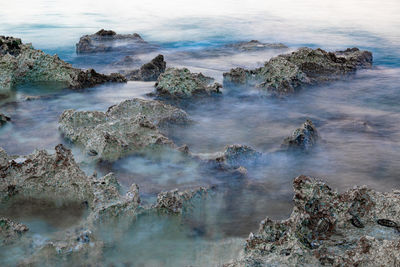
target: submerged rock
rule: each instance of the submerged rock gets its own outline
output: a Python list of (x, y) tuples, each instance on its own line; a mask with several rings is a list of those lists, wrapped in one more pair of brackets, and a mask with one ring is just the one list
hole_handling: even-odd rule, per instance
[(0, 246), (4, 245), (8, 245), (12, 243), (16, 240), (21, 237), (21, 235), (29, 230), (29, 229), (26, 225), (19, 223), (13, 221), (9, 219), (4, 217), (0, 217)]
[(166, 66), (166, 62), (164, 61), (164, 57), (163, 55), (159, 55), (153, 59), (148, 63), (145, 64), (139, 69), (127, 72), (122, 72), (122, 73), (128, 80), (135, 81), (156, 81), (160, 75), (164, 72), (165, 72)]
[(141, 61), (138, 57), (134, 56), (126, 56), (120, 60), (115, 62), (110, 65), (113, 67), (131, 67), (137, 64), (141, 64)]
[(207, 96), (220, 93), (221, 85), (217, 83), (211, 84), (214, 79), (203, 75), (202, 73), (192, 73), (186, 68), (181, 69), (173, 68), (168, 68), (164, 73), (159, 76), (155, 86), (156, 86), (156, 93), (158, 96), (174, 98), (187, 98), (195, 96)]
[(126, 155), (134, 153), (140, 153), (150, 149), (156, 149), (161, 146), (174, 147), (174, 143), (161, 133), (158, 127), (168, 123), (179, 124), (184, 124), (190, 121), (186, 113), (182, 110), (158, 101), (150, 100), (132, 99), (134, 100), (127, 100), (117, 105), (111, 106), (106, 112), (65, 110), (60, 117), (59, 121), (60, 125), (59, 128), (65, 137), (77, 144), (83, 146), (85, 152), (95, 159), (100, 159), (110, 161), (114, 161)]
[(95, 53), (99, 52), (122, 51), (142, 52), (154, 50), (155, 47), (151, 45), (144, 41), (140, 35), (136, 33), (132, 34), (118, 34), (114, 31), (102, 29), (94, 34), (82, 36), (79, 41), (76, 45), (76, 53)]
[(230, 145), (226, 146), (222, 156), (218, 157), (216, 160), (217, 162), (222, 163), (226, 166), (232, 168), (238, 168), (242, 166), (246, 166), (258, 160), (259, 160), (262, 155), (262, 153), (258, 152), (252, 148), (248, 146), (244, 145), (239, 145), (235, 144), (237, 145)]
[(11, 122), (11, 118), (7, 116), (2, 113), (0, 113), (0, 127), (9, 122), (10, 120)]
[(31, 44), (23, 44), (21, 39), (17, 38), (0, 36), (0, 92), (4, 91), (8, 92), (13, 86), (23, 83), (32, 82), (58, 82), (63, 83), (70, 88), (82, 88), (89, 87), (108, 82), (126, 82), (126, 79), (120, 74), (103, 75), (98, 73), (92, 69), (84, 71), (76, 68), (60, 59), (57, 55), (51, 56), (40, 50), (34, 49)]
[(278, 95), (284, 95), (293, 93), (304, 86), (318, 84), (324, 82), (340, 79), (350, 74), (355, 73), (357, 69), (371, 68), (372, 64), (372, 52), (360, 50), (357, 48), (352, 48), (344, 51), (328, 52), (321, 49), (301, 48), (296, 51), (289, 54), (280, 55), (271, 59), (265, 63), (263, 67), (252, 70), (248, 70), (241, 68), (232, 69), (230, 72), (223, 74), (224, 78), (224, 84), (247, 85), (254, 86)]
[(341, 194), (334, 191), (324, 183), (305, 176), (299, 176), (294, 180), (293, 185), (295, 193), (293, 211), (289, 219), (281, 221), (274, 221), (268, 218), (261, 222), (258, 234), (251, 233), (247, 240), (244, 258), (225, 266), (273, 266), (277, 265), (292, 266), (393, 266), (400, 261), (400, 254), (398, 248), (400, 244), (400, 236), (397, 228), (400, 223), (400, 195), (396, 193), (382, 193), (363, 187), (358, 187)]
[(319, 136), (316, 128), (310, 120), (306, 120), (306, 122), (299, 128), (294, 131), (293, 131), (292, 135), (284, 139), (282, 146), (285, 149), (297, 149), (308, 150), (312, 148), (317, 142), (319, 140)]
[(227, 47), (242, 51), (255, 51), (269, 49), (285, 49), (289, 48), (285, 45), (281, 43), (263, 43), (257, 40), (252, 40), (248, 42), (241, 42), (227, 45), (226, 47)]
[(155, 208), (160, 210), (164, 210), (171, 213), (181, 213), (186, 211), (190, 209), (190, 201), (197, 197), (201, 197), (205, 196), (208, 192), (207, 188), (201, 187), (199, 189), (193, 190), (178, 191), (177, 189), (171, 191), (163, 192), (159, 193), (157, 197), (157, 202)]

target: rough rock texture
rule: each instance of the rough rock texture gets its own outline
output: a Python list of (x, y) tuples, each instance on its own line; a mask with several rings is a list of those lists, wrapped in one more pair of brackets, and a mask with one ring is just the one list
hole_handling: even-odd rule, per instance
[(282, 148), (287, 149), (297, 149), (308, 150), (312, 148), (317, 142), (319, 140), (319, 136), (316, 128), (310, 120), (306, 120), (306, 122), (299, 128), (294, 131), (293, 131), (292, 135), (284, 139), (282, 146)]
[(262, 155), (261, 153), (248, 146), (244, 145), (240, 145), (236, 144), (237, 145), (230, 145), (226, 146), (223, 155), (217, 158), (216, 161), (232, 168), (238, 168), (244, 165), (245, 166), (249, 164), (251, 162), (257, 161)]
[(0, 127), (9, 122), (10, 120), (11, 122), (11, 118), (7, 116), (2, 113), (0, 113)]
[(71, 88), (82, 88), (89, 87), (108, 82), (126, 82), (126, 79), (120, 74), (103, 75), (96, 72), (92, 69), (85, 71), (80, 69), (74, 68), (69, 64), (61, 60), (57, 55), (51, 56), (39, 50), (34, 49), (31, 44), (23, 44), (21, 40), (17, 38), (0, 36), (0, 91), (7, 92), (14, 86), (22, 83), (33, 82), (60, 82)]
[(177, 98), (188, 98), (194, 96), (207, 96), (220, 93), (221, 84), (215, 83), (211, 85), (210, 84), (213, 80), (212, 78), (205, 76), (201, 73), (192, 73), (186, 68), (181, 69), (173, 68), (168, 68), (164, 73), (160, 75), (156, 83), (156, 94), (160, 96), (166, 97)]
[(257, 40), (252, 40), (248, 42), (241, 42), (227, 45), (227, 47), (242, 51), (255, 51), (269, 49), (284, 49), (288, 48), (287, 46), (281, 43), (264, 43), (260, 42)]
[(110, 174), (100, 178), (86, 176), (76, 163), (72, 155), (71, 151), (60, 144), (56, 146), (54, 154), (50, 154), (44, 150), (39, 150), (29, 155), (16, 157), (9, 156), (4, 150), (0, 148), (0, 202), (8, 200), (13, 197), (18, 197), (28, 199), (41, 199), (60, 203), (77, 202), (86, 203), (92, 212), (88, 217), (94, 221), (100, 218), (110, 211), (116, 212), (115, 210), (126, 212), (137, 208), (139, 201), (138, 187), (134, 184), (125, 196), (120, 196), (119, 191), (119, 185), (114, 175)]
[(248, 85), (255, 86), (261, 89), (266, 90), (274, 94), (283, 95), (292, 93), (304, 86), (309, 85), (314, 85), (320, 83), (339, 79), (354, 73), (359, 69), (368, 68), (372, 67), (372, 53), (368, 51), (363, 51), (356, 48), (348, 49), (344, 51), (328, 52), (321, 49), (301, 48), (296, 51), (289, 54), (280, 55), (271, 59), (260, 68), (252, 70), (248, 70), (241, 68), (232, 69), (230, 72), (223, 74), (224, 78), (224, 84)]
[(141, 61), (138, 57), (134, 56), (126, 56), (120, 60), (115, 62), (110, 65), (113, 67), (132, 67), (132, 66), (137, 64), (141, 64)]
[(128, 80), (135, 81), (156, 81), (160, 75), (161, 73), (165, 72), (166, 66), (166, 62), (164, 61), (164, 57), (163, 55), (159, 55), (153, 59), (148, 63), (142, 65), (140, 69), (137, 69), (132, 71), (126, 72), (122, 72), (122, 73)]
[(24, 233), (30, 229), (26, 226), (26, 225), (15, 222), (7, 218), (1, 216), (0, 221), (0, 246), (4, 245), (8, 245), (12, 243), (17, 239)]
[(135, 50), (144, 52), (145, 51), (155, 47), (153, 47), (142, 39), (140, 35), (136, 33), (132, 34), (118, 34), (114, 31), (102, 29), (96, 33), (91, 35), (85, 35), (81, 37), (79, 41), (76, 45), (76, 53), (95, 53), (99, 52), (122, 51), (128, 51), (130, 50), (135, 51)]
[(163, 210), (172, 213), (180, 213), (188, 211), (191, 207), (190, 206), (190, 201), (197, 197), (204, 197), (208, 193), (208, 189), (204, 188), (205, 187), (200, 187), (199, 189), (193, 190), (178, 191), (177, 189), (171, 191), (163, 192), (159, 193), (157, 197), (157, 202), (155, 206), (156, 209)]
[(101, 159), (109, 161), (114, 161), (128, 154), (144, 152), (144, 150), (156, 148), (163, 146), (174, 147), (173, 143), (159, 131), (158, 126), (168, 123), (184, 124), (189, 122), (187, 114), (182, 110), (158, 101), (148, 100), (134, 99), (132, 100), (127, 100), (117, 105), (111, 106), (106, 112), (65, 110), (60, 117), (59, 121), (60, 125), (59, 129), (65, 136), (73, 142), (82, 146), (87, 154), (93, 157), (93, 159)]
[(357, 187), (341, 194), (334, 191), (324, 183), (305, 176), (299, 176), (293, 181), (294, 191), (294, 209), (289, 219), (282, 221), (274, 221), (268, 218), (261, 222), (260, 228), (257, 234), (251, 233), (247, 241), (245, 251), (245, 257), (225, 266), (397, 266), (400, 261), (400, 255), (399, 251), (400, 243), (399, 227), (400, 223), (400, 194), (396, 190), (392, 193), (380, 193), (364, 187)]

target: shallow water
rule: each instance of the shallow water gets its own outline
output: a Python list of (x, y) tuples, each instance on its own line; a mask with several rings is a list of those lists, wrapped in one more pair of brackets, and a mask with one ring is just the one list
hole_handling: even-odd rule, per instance
[[(163, 54), (169, 66), (185, 67), (222, 81), (222, 73), (234, 67), (254, 68), (260, 66), (271, 57), (306, 45), (330, 50), (356, 46), (374, 52), (374, 69), (359, 72), (349, 79), (303, 90), (293, 96), (282, 99), (261, 96), (249, 87), (239, 91), (224, 87), (222, 97), (209, 101), (198, 101), (181, 105), (195, 122), (191, 127), (170, 127), (163, 130), (179, 145), (187, 144), (192, 152), (204, 157), (220, 152), (228, 144), (242, 144), (250, 146), (266, 155), (262, 164), (247, 163), (248, 179), (237, 179), (208, 169), (196, 162), (168, 153), (154, 157), (127, 157), (113, 164), (92, 165), (78, 148), (65, 141), (58, 132), (58, 117), (65, 109), (94, 110), (104, 111), (110, 106), (134, 97), (149, 98), (146, 94), (154, 90), (153, 82), (130, 82), (118, 85), (112, 84), (77, 91), (67, 90), (56, 84), (26, 84), (17, 88), (10, 99), (1, 101), (0, 110), (12, 118), (12, 123), (0, 128), (0, 145), (10, 154), (29, 154), (35, 149), (53, 150), (58, 143), (63, 143), (72, 148), (76, 159), (87, 174), (97, 171), (100, 175), (113, 171), (125, 189), (133, 183), (138, 183), (144, 203), (153, 204), (158, 191), (215, 185), (216, 189), (210, 200), (202, 201), (201, 216), (192, 215), (190, 219), (148, 214), (139, 218), (132, 228), (120, 235), (112, 227), (104, 229), (105, 238), (115, 245), (105, 251), (109, 263), (143, 266), (211, 266), (226, 262), (241, 250), (244, 238), (252, 231), (256, 231), (259, 222), (267, 216), (276, 219), (287, 218), (291, 212), (292, 178), (301, 174), (319, 177), (341, 191), (357, 185), (367, 185), (380, 191), (389, 191), (400, 186), (398, 175), (400, 171), (400, 107), (400, 33), (398, 27), (400, 5), (397, 0), (377, 1), (325, 1), (307, 0), (294, 3), (286, 1), (249, 1), (245, 7), (242, 1), (161, 2), (156, 5), (121, 1), (106, 2), (94, 5), (88, 1), (8, 1), (6, 9), (0, 9), (0, 34), (16, 36), (49, 53), (56, 53), (63, 59), (78, 67), (92, 67), (99, 71), (110, 72), (115, 70), (111, 63), (122, 58), (127, 54), (77, 56), (74, 45), (81, 35), (94, 33), (101, 28), (112, 29), (120, 33), (139, 32), (145, 40), (160, 46), (160, 50), (138, 55), (142, 63), (146, 62), (159, 53)], [(42, 240), (55, 231), (72, 225), (84, 214), (54, 207), (44, 209), (40, 203), (16, 203), (11, 207), (0, 207), (0, 215), (6, 215), (27, 224), (31, 228), (30, 234)], [(312, 153), (300, 154), (277, 152), (283, 139), (306, 120), (311, 119), (316, 126), (323, 141)], [(230, 43), (252, 39), (268, 42), (281, 42), (291, 47), (286, 50), (270, 50), (243, 53), (226, 51), (223, 46)], [(17, 246), (12, 252), (17, 260), (25, 255)], [(9, 263), (0, 252), (0, 263)], [(64, 217), (62, 221), (54, 220), (54, 217)], [(24, 212), (13, 212), (22, 207)]]

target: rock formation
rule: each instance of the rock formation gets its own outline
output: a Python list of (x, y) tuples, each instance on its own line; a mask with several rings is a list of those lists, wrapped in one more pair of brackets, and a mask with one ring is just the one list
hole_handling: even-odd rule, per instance
[(156, 95), (169, 98), (188, 98), (196, 96), (209, 96), (215, 94), (219, 94), (220, 92), (221, 85), (217, 83), (210, 85), (214, 78), (212, 78), (205, 76), (201, 73), (192, 73), (186, 68), (181, 69), (173, 68), (168, 68), (164, 73), (160, 75), (156, 83)]
[(109, 52), (113, 51), (136, 52), (136, 53), (150, 51), (154, 50), (155, 46), (151, 45), (143, 40), (140, 35), (136, 33), (132, 34), (118, 34), (111, 30), (106, 30), (102, 29), (94, 34), (82, 36), (79, 41), (76, 45), (76, 51), (78, 54), (87, 53)]
[(158, 77), (164, 72), (165, 72), (166, 66), (163, 55), (159, 55), (153, 59), (148, 63), (142, 65), (140, 69), (132, 70), (134, 71), (122, 72), (122, 73), (128, 80), (135, 81), (157, 81)]
[(173, 142), (163, 135), (158, 128), (167, 123), (180, 124), (184, 124), (190, 121), (187, 115), (184, 111), (169, 105), (164, 104), (158, 101), (148, 100), (135, 99), (131, 100), (127, 100), (117, 105), (110, 107), (106, 112), (65, 110), (60, 117), (60, 130), (66, 138), (79, 145), (83, 146), (85, 152), (95, 159), (101, 159), (109, 161), (114, 161), (126, 155), (134, 153), (141, 153), (148, 149), (155, 149), (161, 146), (174, 147)]
[(296, 51), (289, 54), (280, 55), (271, 59), (265, 63), (263, 67), (252, 70), (248, 70), (241, 68), (230, 69), (231, 71), (223, 74), (224, 78), (224, 84), (245, 85), (253, 86), (277, 95), (285, 95), (293, 93), (298, 90), (303, 86), (312, 85), (343, 78), (350, 74), (355, 73), (358, 69), (371, 68), (372, 64), (372, 53), (368, 51), (363, 51), (356, 48), (346, 49), (345, 51), (327, 52), (321, 49), (301, 48)]
[(285, 45), (281, 43), (263, 43), (257, 40), (252, 40), (248, 42), (241, 42), (227, 45), (226, 47), (241, 51), (256, 51), (268, 49), (285, 49), (289, 48)]
[(82, 88), (89, 87), (108, 82), (126, 82), (126, 79), (120, 74), (103, 75), (98, 73), (92, 69), (86, 70), (77, 69), (60, 59), (57, 55), (51, 56), (40, 50), (34, 49), (31, 44), (23, 44), (21, 40), (17, 38), (0, 36), (0, 92), (8, 92), (12, 87), (22, 83), (35, 82), (59, 82), (70, 88)]
[(398, 248), (400, 244), (399, 226), (400, 222), (400, 194), (396, 190), (392, 193), (382, 193), (363, 187), (358, 187), (339, 194), (324, 183), (305, 176), (299, 176), (293, 182), (294, 192), (294, 206), (293, 211), (289, 219), (281, 221), (274, 221), (268, 218), (262, 221), (257, 234), (250, 234), (245, 247), (245, 255), (242, 259), (224, 266), (396, 266), (400, 260), (400, 254)]
[(319, 139), (319, 136), (316, 128), (310, 120), (306, 120), (306, 122), (299, 128), (293, 131), (292, 135), (284, 139), (282, 146), (282, 148), (287, 149), (294, 149), (309, 150), (316, 144)]
[(0, 113), (0, 127), (9, 122), (10, 120), (11, 122), (11, 118), (7, 116), (2, 113)]

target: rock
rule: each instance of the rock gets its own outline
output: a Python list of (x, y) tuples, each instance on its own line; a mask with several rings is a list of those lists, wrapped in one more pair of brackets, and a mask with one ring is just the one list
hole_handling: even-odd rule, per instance
[(141, 64), (141, 60), (138, 57), (134, 56), (125, 56), (125, 57), (118, 61), (111, 64), (111, 66), (116, 67), (131, 67), (137, 64)]
[(224, 84), (245, 85), (253, 86), (270, 92), (277, 95), (285, 95), (293, 93), (302, 87), (340, 79), (355, 73), (358, 69), (371, 68), (372, 64), (372, 53), (368, 51), (363, 51), (356, 48), (348, 49), (344, 51), (328, 52), (321, 49), (301, 48), (296, 51), (289, 54), (280, 55), (271, 59), (265, 63), (263, 67), (252, 70), (248, 70), (241, 68), (232, 69), (230, 72), (223, 74), (224, 78)]
[(258, 160), (262, 155), (261, 153), (248, 146), (244, 145), (239, 145), (230, 145), (226, 146), (223, 155), (217, 158), (216, 161), (223, 164), (227, 167), (236, 169), (242, 167), (239, 171), (246, 173), (248, 172), (243, 170), (243, 165), (246, 166)]
[(122, 72), (122, 73), (128, 80), (135, 81), (157, 81), (157, 80), (161, 73), (165, 72), (166, 66), (163, 55), (159, 55), (153, 59), (148, 63), (145, 64), (139, 69), (127, 72)]
[(293, 131), (292, 135), (284, 139), (282, 146), (285, 149), (294, 149), (309, 150), (316, 144), (319, 139), (319, 136), (316, 128), (310, 120), (306, 120), (306, 122), (299, 128), (294, 131)]
[(232, 48), (236, 50), (243, 51), (255, 51), (269, 49), (285, 49), (289, 48), (285, 45), (281, 43), (264, 43), (260, 42), (257, 40), (252, 40), (248, 42), (241, 42), (227, 45), (226, 47)]
[(160, 96), (166, 97), (177, 98), (188, 98), (194, 96), (207, 96), (220, 93), (221, 84), (215, 83), (211, 86), (210, 84), (214, 79), (206, 76), (201, 73), (192, 73), (186, 68), (181, 69), (173, 68), (168, 68), (164, 73), (160, 75), (156, 83), (156, 94)]
[(77, 144), (81, 145), (88, 154), (92, 155), (94, 160), (100, 159), (110, 161), (114, 161), (126, 155), (136, 153), (142, 153), (149, 149), (156, 149), (163, 146), (174, 147), (173, 142), (163, 135), (157, 128), (169, 123), (178, 124), (185, 124), (190, 121), (187, 115), (184, 111), (169, 105), (164, 104), (159, 101), (134, 99), (125, 101), (117, 105), (110, 107), (106, 112), (65, 110), (60, 117), (59, 121), (60, 125), (59, 128), (65, 137)]
[(31, 82), (59, 82), (70, 88), (82, 88), (89, 87), (108, 82), (126, 82), (126, 79), (120, 74), (103, 75), (96, 72), (92, 69), (86, 71), (72, 67), (72, 65), (61, 60), (57, 55), (51, 56), (39, 50), (34, 49), (31, 44), (24, 44), (17, 38), (0, 36), (0, 43), (2, 43), (0, 51), (0, 92), (9, 92), (11, 88), (19, 84)]
[(9, 122), (10, 120), (11, 122), (11, 118), (7, 116), (2, 113), (0, 113), (0, 127)]
[(26, 225), (15, 222), (7, 218), (1, 216), (0, 221), (0, 246), (12, 244), (16, 239), (20, 238), (22, 234), (28, 231), (29, 229)]
[(159, 193), (157, 197), (157, 202), (155, 206), (156, 209), (163, 210), (167, 212), (177, 214), (185, 212), (190, 209), (190, 201), (197, 197), (204, 197), (208, 192), (207, 188), (201, 187), (199, 189), (193, 190), (178, 191), (177, 189), (171, 191), (163, 192)]
[(132, 34), (118, 34), (115, 32), (102, 29), (96, 33), (91, 35), (85, 35), (81, 37), (79, 41), (76, 45), (76, 51), (78, 54), (85, 53), (109, 52), (112, 51), (124, 51), (141, 52), (150, 51), (155, 49), (155, 47), (149, 44), (142, 39), (140, 35), (136, 33)]
[(281, 221), (274, 221), (268, 218), (261, 222), (258, 234), (250, 234), (246, 244), (244, 258), (225, 266), (325, 266), (394, 266), (400, 261), (400, 254), (398, 248), (400, 244), (400, 236), (397, 228), (400, 223), (400, 196), (395, 193), (382, 193), (363, 187), (357, 187), (340, 194), (334, 191), (324, 183), (305, 176), (298, 176), (293, 183), (295, 193), (293, 211), (289, 219)]

